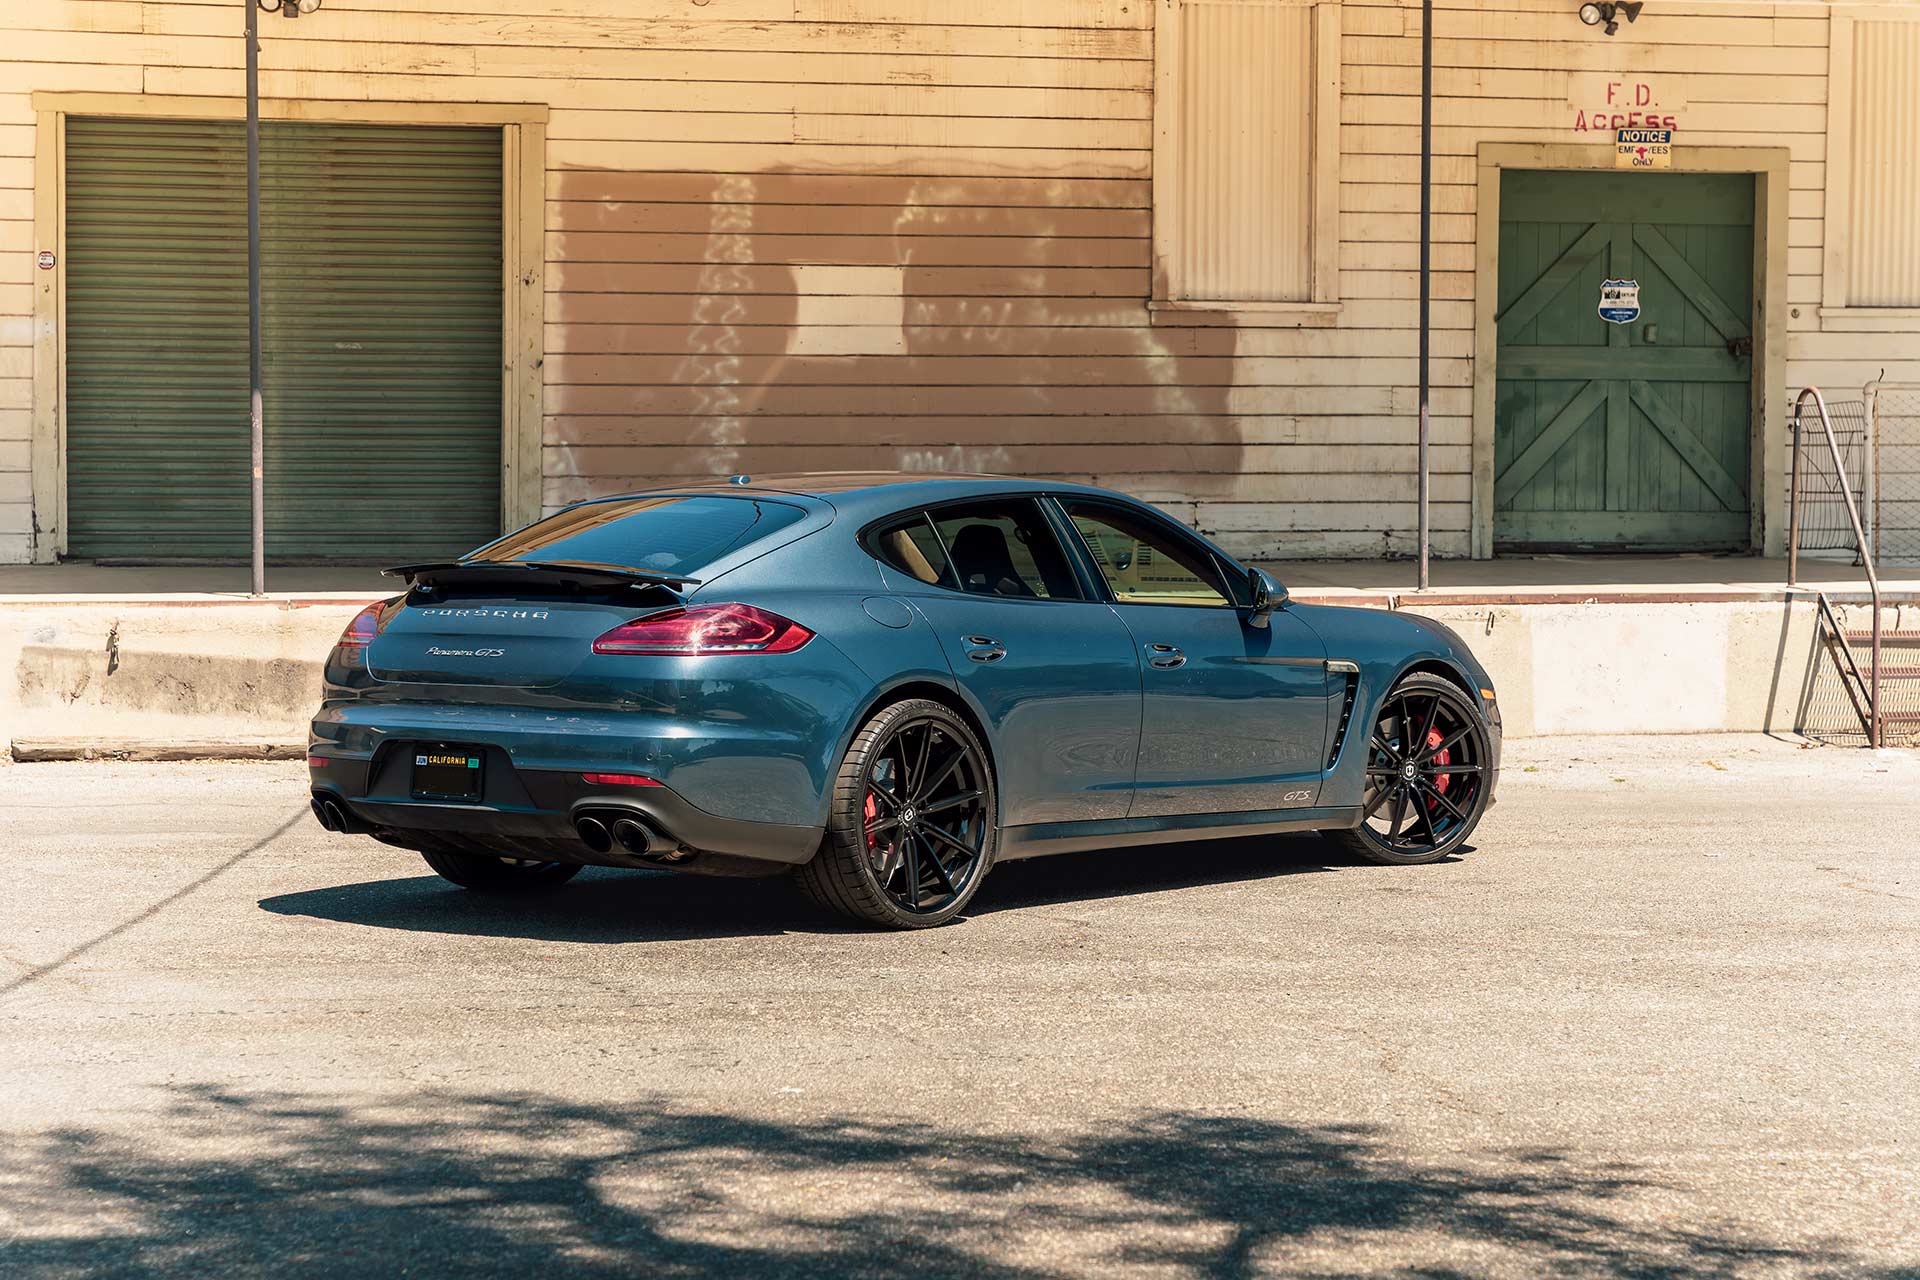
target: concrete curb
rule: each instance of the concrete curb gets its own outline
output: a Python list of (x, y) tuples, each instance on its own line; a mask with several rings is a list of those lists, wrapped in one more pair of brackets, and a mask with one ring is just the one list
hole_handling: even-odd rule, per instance
[(179, 761), (287, 760), (304, 758), (305, 742), (275, 741), (249, 742), (146, 739), (115, 740), (43, 738), (15, 740), (10, 747), (15, 763), (96, 760), (149, 762)]

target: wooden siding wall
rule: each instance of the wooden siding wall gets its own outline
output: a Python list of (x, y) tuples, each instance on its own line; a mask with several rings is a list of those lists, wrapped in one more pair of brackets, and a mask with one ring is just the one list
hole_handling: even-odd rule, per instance
[[(1148, 315), (1153, 0), (329, 0), (309, 18), (264, 17), (263, 92), (285, 98), (549, 103), (544, 503), (681, 475), (886, 466), (991, 470), (1092, 479), (1163, 501), (1248, 554), (1404, 554), (1413, 544), (1419, 0), (1349, 0), (1344, 7), (1340, 313), (1335, 324), (1300, 329)], [(1826, 333), (1819, 328), (1828, 18), (1825, 4), (1658, 1), (1613, 40), (1578, 25), (1569, 0), (1439, 0), (1433, 521), (1442, 554), (1468, 551), (1475, 149), (1481, 141), (1575, 141), (1570, 98), (1584, 80), (1649, 74), (1685, 92), (1680, 143), (1791, 147), (1791, 380), (1822, 380), (1839, 393), (1879, 373), (1920, 380), (1920, 332)], [(0, 560), (28, 552), (34, 89), (239, 95), (241, 51), (235, 0), (33, 0), (0, 7)]]

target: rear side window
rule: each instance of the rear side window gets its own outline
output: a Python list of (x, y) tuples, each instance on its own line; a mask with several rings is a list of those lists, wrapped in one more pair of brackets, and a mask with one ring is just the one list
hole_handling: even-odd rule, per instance
[(690, 573), (796, 522), (806, 513), (797, 505), (755, 498), (703, 496), (621, 498), (589, 503), (565, 510), (471, 552), (469, 559), (500, 561), (574, 561), (669, 573)]
[(961, 590), (973, 594), (1063, 600), (1083, 598), (1065, 556), (1036, 503), (1029, 499), (1006, 499), (938, 509), (929, 513)]
[(873, 540), (874, 547), (886, 563), (897, 570), (925, 584), (957, 589), (944, 546), (926, 515), (921, 513), (912, 520), (876, 535)]

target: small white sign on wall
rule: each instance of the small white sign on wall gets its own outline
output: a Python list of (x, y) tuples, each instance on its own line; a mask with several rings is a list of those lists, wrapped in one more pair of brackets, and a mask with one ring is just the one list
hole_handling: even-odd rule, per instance
[(1601, 318), (1612, 324), (1627, 324), (1637, 320), (1641, 314), (1639, 291), (1640, 287), (1637, 280), (1608, 278), (1601, 282), (1598, 312)]

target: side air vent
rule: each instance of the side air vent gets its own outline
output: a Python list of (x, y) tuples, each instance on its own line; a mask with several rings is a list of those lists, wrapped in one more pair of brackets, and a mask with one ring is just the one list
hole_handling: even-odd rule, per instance
[(1344, 675), (1344, 691), (1336, 729), (1333, 736), (1325, 767), (1330, 771), (1338, 761), (1351, 721), (1355, 706), (1359, 681), (1359, 671), (1357, 664), (1342, 660), (1328, 660), (1326, 669), (1330, 675)]

